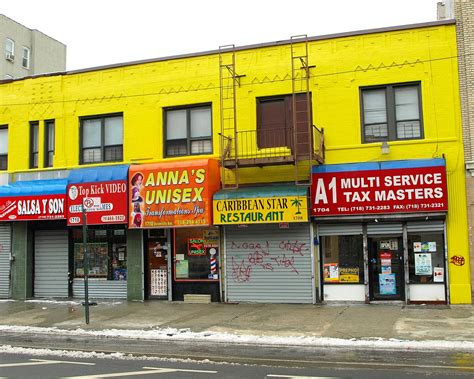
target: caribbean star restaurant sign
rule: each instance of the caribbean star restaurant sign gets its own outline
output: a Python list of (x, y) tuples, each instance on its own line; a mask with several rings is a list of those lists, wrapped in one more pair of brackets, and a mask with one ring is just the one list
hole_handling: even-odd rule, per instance
[(443, 212), (448, 211), (445, 159), (399, 161), (328, 165), (314, 166), (312, 170), (311, 203), (311, 216), (325, 216), (395, 213)]
[(308, 222), (307, 201), (307, 196), (280, 196), (282, 197), (243, 198), (214, 200), (214, 225), (237, 224), (245, 224), (297, 222)]
[(220, 173), (217, 160), (209, 159), (198, 159), (200, 160), (177, 161), (162, 163), (130, 166), (129, 173), (129, 228), (149, 228), (199, 226), (212, 225), (212, 196), (218, 189), (220, 185)]
[(65, 204), (66, 198), (65, 194), (49, 194), (47, 195), (21, 196), (17, 197), (0, 197), (0, 221), (46, 220), (65, 219)]
[(116, 181), (76, 183), (67, 186), (68, 202), (68, 209), (67, 222), (69, 226), (82, 225), (82, 207), (84, 204), (87, 214), (87, 224), (91, 225), (112, 224), (127, 224), (127, 182), (124, 180), (114, 180)]

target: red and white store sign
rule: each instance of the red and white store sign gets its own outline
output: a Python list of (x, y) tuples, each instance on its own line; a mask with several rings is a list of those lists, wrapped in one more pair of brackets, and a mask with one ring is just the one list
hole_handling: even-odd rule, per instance
[(448, 210), (445, 166), (434, 166), (432, 167), (402, 168), (379, 170), (333, 172), (313, 173), (311, 192), (311, 216), (319, 216), (350, 215), (392, 213), (437, 212)]
[(67, 222), (69, 226), (78, 225), (82, 225), (82, 206), (84, 203), (87, 213), (87, 225), (114, 224), (125, 224), (128, 222), (127, 217), (128, 206), (127, 199), (127, 181), (107, 181), (109, 182), (87, 183), (81, 183), (71, 184), (67, 186), (68, 201), (67, 212)]
[(54, 195), (41, 195), (14, 197), (0, 197), (0, 221), (13, 221), (36, 220), (46, 220), (65, 219), (65, 210), (66, 196), (63, 194), (56, 194)]

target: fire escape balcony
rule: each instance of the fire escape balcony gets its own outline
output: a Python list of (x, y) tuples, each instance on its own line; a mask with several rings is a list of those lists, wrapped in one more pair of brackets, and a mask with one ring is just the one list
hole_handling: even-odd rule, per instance
[(234, 136), (227, 136), (220, 133), (220, 139), (222, 151), (222, 166), (229, 169), (251, 167), (257, 167), (283, 165), (296, 164), (297, 162), (308, 161), (321, 164), (324, 163), (324, 135), (323, 131), (312, 124), (311, 133), (303, 132), (295, 133), (292, 128), (280, 129), (236, 131)]

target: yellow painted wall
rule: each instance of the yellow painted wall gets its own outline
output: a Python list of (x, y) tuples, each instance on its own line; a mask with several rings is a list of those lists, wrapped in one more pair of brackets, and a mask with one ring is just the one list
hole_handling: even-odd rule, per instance
[[(463, 150), (461, 132), (455, 34), (455, 25), (438, 25), (433, 26), (313, 41), (309, 45), (309, 64), (317, 66), (311, 70), (310, 90), (312, 94), (313, 123), (324, 130), (326, 147), (326, 164), (424, 158), (445, 157), (447, 163), (449, 203), (447, 228), (448, 256), (461, 255), (466, 261), (464, 266), (449, 265), (451, 303), (471, 303), (471, 297)], [(213, 120), (213, 157), (219, 157), (220, 108), (219, 103), (219, 63), (217, 54), (199, 56), (71, 74), (20, 80), (0, 85), (0, 125), (7, 124), (9, 128), (9, 172), (28, 170), (29, 121), (56, 119), (56, 148), (54, 169), (78, 167), (79, 157), (79, 117), (120, 112), (124, 113), (124, 160), (127, 164), (163, 161), (163, 107), (212, 102)], [(423, 119), (425, 139), (420, 140), (390, 142), (390, 154), (381, 156), (380, 143), (361, 144), (359, 87), (364, 86), (421, 81)], [(289, 45), (274, 46), (238, 51), (236, 57), (236, 73), (243, 75), (237, 94), (238, 129), (243, 130), (256, 129), (256, 97), (291, 93), (291, 62)], [(240, 181), (246, 183), (292, 181), (294, 171), (292, 165), (273, 168), (253, 168), (240, 171)], [(43, 162), (44, 133), (40, 134), (40, 162)]]

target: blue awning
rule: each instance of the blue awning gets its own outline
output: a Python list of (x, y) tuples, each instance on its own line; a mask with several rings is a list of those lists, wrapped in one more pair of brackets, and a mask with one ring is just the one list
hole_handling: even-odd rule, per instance
[(30, 196), (41, 195), (47, 195), (64, 194), (66, 193), (67, 181), (66, 179), (53, 179), (49, 180), (21, 181), (4, 186), (0, 186), (0, 197)]
[(70, 171), (68, 179), (69, 184), (85, 183), (94, 182), (103, 182), (110, 181), (127, 180), (128, 174), (129, 165), (117, 165), (113, 166), (89, 167), (88, 168), (74, 169)]
[(441, 158), (435, 158), (431, 159), (424, 159), (402, 160), (388, 161), (370, 162), (354, 163), (332, 164), (317, 165), (312, 167), (312, 173), (332, 173), (337, 172), (360, 171), (370, 171), (394, 169), (405, 168), (435, 167), (446, 165), (445, 159)]
[(258, 186), (246, 187), (235, 189), (227, 189), (216, 192), (213, 197), (213, 200), (227, 200), (231, 199), (254, 198), (269, 198), (274, 197), (297, 196), (307, 196), (308, 190), (308, 186), (284, 185), (269, 185), (265, 186)]

